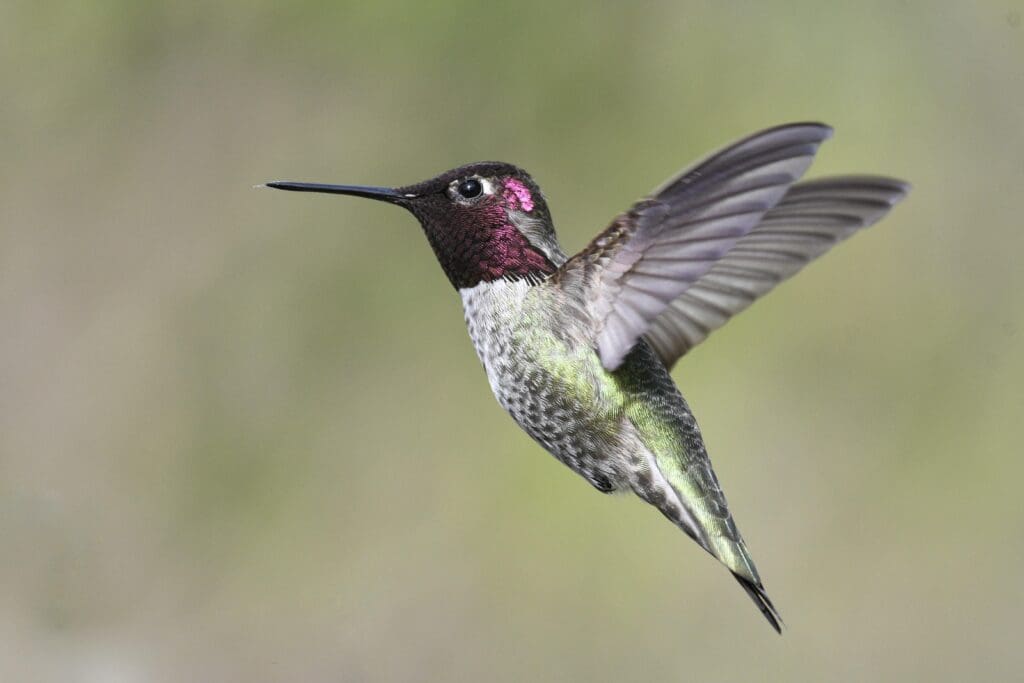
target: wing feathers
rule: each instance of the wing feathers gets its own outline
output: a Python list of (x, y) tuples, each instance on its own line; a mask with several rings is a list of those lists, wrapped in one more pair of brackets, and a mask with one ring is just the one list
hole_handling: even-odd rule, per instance
[[(581, 289), (588, 297), (586, 304), (598, 325), (597, 349), (605, 369), (614, 370), (641, 336), (651, 331), (653, 322), (689, 287), (704, 276), (763, 220), (764, 216), (784, 197), (788, 189), (808, 168), (820, 144), (831, 135), (831, 129), (821, 124), (794, 124), (768, 130), (745, 139), (677, 175), (616, 220), (589, 247), (562, 266), (555, 280), (568, 290), (580, 292), (579, 281), (587, 282)], [(664, 333), (663, 349), (672, 348), (670, 326)], [(785, 236), (775, 236), (779, 249), (786, 248)]]
[(885, 215), (909, 190), (902, 181), (873, 176), (845, 176), (796, 183), (808, 168), (820, 144), (831, 136), (831, 129), (819, 123), (801, 123), (765, 130), (715, 153), (673, 177), (618, 218), (586, 248), (563, 265), (551, 282), (573, 296), (580, 308), (596, 325), (596, 347), (605, 368), (613, 371), (643, 335), (668, 366), (743, 309), (836, 244)]
[(888, 178), (868, 176), (845, 176), (802, 182), (792, 186), (779, 204), (766, 214), (756, 228), (736, 242), (735, 246), (704, 275), (675, 299), (651, 325), (646, 336), (668, 367), (728, 320), (813, 260), (860, 229), (874, 224), (907, 194), (909, 188), (906, 183)]

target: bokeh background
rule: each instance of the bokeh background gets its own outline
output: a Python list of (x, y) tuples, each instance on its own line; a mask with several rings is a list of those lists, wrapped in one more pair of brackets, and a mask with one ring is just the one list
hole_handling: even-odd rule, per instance
[[(1020, 205), (1024, 183), (1024, 5), (1020, 2), (816, 2), (478, 3), (26, 1), (0, 4), (0, 571), (0, 678), (6, 681), (163, 681), (1004, 680), (1024, 678), (1022, 639), (1024, 294)], [(269, 179), (405, 185), (471, 159), (506, 159), (530, 169), (545, 189), (566, 247), (575, 251), (631, 201), (701, 154), (762, 127), (806, 118), (837, 127), (811, 173), (880, 172), (912, 180), (916, 189), (888, 220), (836, 250), (720, 331), (679, 365), (674, 374), (695, 408), (732, 507), (789, 630), (778, 638), (723, 569), (657, 514), (634, 499), (601, 496), (536, 446), (495, 405), (464, 329), (460, 307), (412, 217), (390, 207), (353, 199), (253, 190)]]

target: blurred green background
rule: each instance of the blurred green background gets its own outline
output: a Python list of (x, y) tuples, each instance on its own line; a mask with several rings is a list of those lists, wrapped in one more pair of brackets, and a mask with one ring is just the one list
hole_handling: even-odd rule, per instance
[[(6, 681), (778, 680), (1009, 680), (1024, 677), (1022, 456), (1024, 285), (1020, 204), (1024, 180), (1024, 5), (1020, 2), (789, 2), (512, 3), (144, 2), (133, 0), (43, 3), (9, 0), (0, 5), (0, 217), (0, 678)], [(632, 201), (701, 154), (762, 127), (805, 118), (837, 127), (810, 174), (875, 171), (909, 179), (916, 189), (888, 220), (844, 245), (718, 332), (674, 371), (699, 417), (723, 486), (789, 631), (777, 637), (724, 570), (657, 514), (633, 498), (601, 496), (530, 441), (494, 403), (464, 328), (460, 306), (412, 217), (388, 206), (352, 199), (255, 191), (252, 184), (277, 179), (405, 185), (469, 160), (502, 159), (527, 167), (545, 189), (567, 249), (576, 250)]]

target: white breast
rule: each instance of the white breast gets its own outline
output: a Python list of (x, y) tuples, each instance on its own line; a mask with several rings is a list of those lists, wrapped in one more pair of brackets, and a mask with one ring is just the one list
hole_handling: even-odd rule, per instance
[(483, 282), (473, 287), (459, 290), (463, 303), (465, 318), (469, 334), (478, 355), (487, 372), (492, 389), (500, 397), (497, 382), (497, 365), (509, 350), (509, 345), (517, 328), (523, 324), (523, 303), (530, 286), (525, 280), (513, 281), (497, 280), (492, 282)]

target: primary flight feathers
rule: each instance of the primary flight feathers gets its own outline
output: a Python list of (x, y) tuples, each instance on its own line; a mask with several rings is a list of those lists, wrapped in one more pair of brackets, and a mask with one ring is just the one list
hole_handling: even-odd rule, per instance
[(836, 177), (795, 184), (808, 168), (820, 144), (831, 136), (832, 128), (815, 122), (781, 126), (760, 132), (713, 154), (677, 175), (619, 217), (581, 252), (563, 265), (554, 282), (580, 293), (600, 326), (596, 346), (604, 368), (613, 371), (642, 336), (651, 344), (668, 367), (727, 320), (850, 234), (877, 221), (907, 192), (907, 184), (886, 178), (865, 176)]

